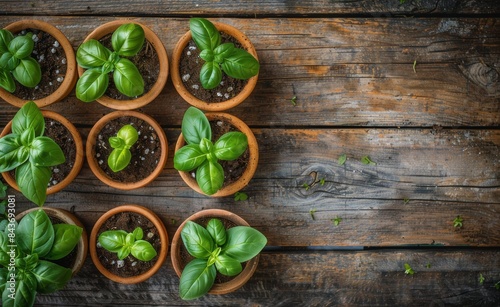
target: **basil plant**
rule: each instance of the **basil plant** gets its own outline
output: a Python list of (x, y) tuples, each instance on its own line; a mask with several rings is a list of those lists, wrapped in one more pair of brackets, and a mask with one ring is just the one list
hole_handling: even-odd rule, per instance
[(222, 79), (222, 72), (233, 78), (245, 80), (250, 78), (258, 74), (260, 66), (258, 60), (252, 55), (245, 50), (238, 48), (232, 43), (221, 43), (221, 36), (214, 24), (207, 20), (202, 18), (190, 18), (190, 27), (192, 38), (195, 43), (200, 50), (200, 57), (205, 61), (200, 72), (200, 81), (204, 89), (212, 89), (218, 86)]
[(174, 159), (174, 166), (177, 170), (189, 172), (196, 169), (196, 180), (200, 188), (205, 194), (210, 195), (214, 194), (223, 186), (224, 180), (224, 171), (218, 160), (225, 160), (229, 161), (237, 159), (244, 153), (248, 146), (247, 136), (241, 132), (229, 132), (223, 135), (213, 144), (212, 133), (210, 124), (204, 113), (195, 107), (190, 107), (185, 113), (181, 124), (182, 135), (187, 144), (175, 152)]
[(109, 138), (109, 142), (113, 150), (108, 158), (108, 166), (115, 172), (121, 171), (128, 166), (131, 160), (131, 153), (130, 148), (135, 144), (138, 139), (138, 133), (136, 129), (131, 125), (125, 125), (118, 131), (117, 136)]
[(135, 97), (143, 94), (144, 90), (144, 81), (138, 69), (133, 62), (124, 57), (135, 56), (142, 48), (145, 38), (144, 31), (141, 26), (131, 23), (120, 25), (113, 33), (111, 41), (113, 52), (94, 39), (91, 39), (79, 46), (76, 57), (79, 66), (86, 70), (79, 79), (76, 86), (76, 94), (77, 98), (85, 102), (91, 102), (101, 97), (107, 90), (109, 83), (109, 74), (113, 72), (113, 80), (115, 85), (119, 92), (129, 97)]
[(0, 29), (0, 86), (9, 92), (13, 93), (16, 88), (15, 80), (25, 87), (31, 88), (35, 87), (41, 80), (41, 69), (39, 63), (34, 59), (31, 56), (34, 46), (34, 42), (32, 38), (32, 33), (28, 33), (24, 35), (15, 37), (13, 35), (10, 31), (4, 29)]
[(44, 135), (45, 127), (45, 121), (41, 112), (37, 106), (33, 101), (29, 101), (17, 112), (12, 121), (12, 133), (0, 138), (0, 172), (10, 171), (15, 169), (15, 180), (20, 190), (26, 198), (40, 206), (44, 205), (46, 198), (46, 192), (52, 173), (50, 167), (64, 163), (66, 159), (62, 150), (58, 144), (52, 139)]
[(98, 238), (99, 243), (104, 249), (117, 254), (118, 259), (122, 260), (131, 254), (137, 259), (143, 261), (150, 261), (158, 254), (150, 242), (143, 240), (143, 232), (142, 228), (138, 227), (130, 234), (123, 230), (109, 230), (100, 234)]
[(179, 290), (181, 298), (185, 300), (195, 299), (207, 293), (213, 286), (216, 276), (217, 270), (221, 275), (232, 276), (236, 276), (243, 270), (242, 263), (247, 261), (253, 258), (260, 253), (267, 243), (266, 237), (256, 229), (246, 226), (238, 226), (230, 228), (226, 230), (222, 222), (218, 219), (211, 219), (205, 228), (195, 222), (187, 221), (181, 232), (181, 236), (184, 244), (189, 254), (196, 258), (187, 264), (181, 274)]
[(77, 226), (68, 224), (52, 224), (51, 220), (43, 210), (39, 209), (26, 214), (16, 226), (14, 217), (5, 228), (0, 230), (0, 290), (2, 294), (3, 306), (11, 306), (20, 307), (33, 306), (37, 293), (52, 293), (64, 287), (72, 276), (72, 270), (59, 265), (53, 262), (67, 256), (76, 246), (80, 240), (83, 229)]

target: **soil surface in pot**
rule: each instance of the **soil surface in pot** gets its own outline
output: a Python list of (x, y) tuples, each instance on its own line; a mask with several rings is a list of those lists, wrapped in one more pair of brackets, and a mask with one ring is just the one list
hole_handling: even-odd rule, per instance
[[(45, 130), (44, 135), (49, 137), (55, 141), (61, 148), (64, 154), (66, 161), (62, 164), (51, 167), (52, 175), (49, 182), (49, 187), (56, 185), (67, 177), (71, 171), (75, 163), (76, 159), (76, 146), (75, 141), (69, 130), (65, 126), (59, 122), (55, 120), (49, 118), (45, 118)], [(15, 170), (11, 170), (10, 175), (15, 179)]]
[(122, 260), (119, 260), (116, 253), (112, 253), (104, 249), (98, 244), (96, 249), (99, 260), (104, 267), (113, 274), (123, 277), (128, 277), (140, 275), (151, 269), (158, 260), (161, 247), (161, 243), (159, 231), (149, 219), (137, 213), (131, 212), (121, 212), (111, 217), (106, 221), (102, 225), (98, 232), (98, 236), (103, 232), (107, 230), (124, 230), (131, 233), (137, 227), (141, 227), (144, 233), (143, 240), (150, 242), (158, 254), (150, 261), (146, 262), (138, 260), (131, 255), (131, 254)]
[(31, 56), (40, 64), (42, 75), (40, 83), (35, 88), (28, 88), (23, 86), (16, 81), (16, 89), (13, 94), (15, 96), (24, 100), (34, 100), (43, 98), (48, 96), (57, 90), (65, 78), (67, 67), (67, 59), (63, 48), (57, 40), (52, 36), (50, 34), (38, 29), (26, 29), (14, 35), (24, 35), (29, 32), (33, 33), (34, 48)]
[[(179, 256), (181, 269), (183, 270), (186, 265), (195, 258), (188, 253), (181, 238), (179, 243), (180, 249)], [(198, 219), (193, 221), (206, 228), (207, 223), (212, 219), (215, 218), (219, 219), (223, 224), (226, 230), (233, 227), (238, 226), (238, 225), (231, 221), (223, 218), (217, 217), (206, 217)], [(228, 282), (234, 278), (239, 275), (231, 276), (227, 276), (222, 274), (217, 271), (216, 278), (214, 284), (218, 284)], [(247, 262), (242, 263), (242, 268), (245, 268)]]
[[(224, 170), (224, 180), (223, 187), (227, 186), (232, 183), (238, 180), (242, 175), (246, 169), (248, 165), (250, 157), (248, 147), (243, 154), (237, 159), (232, 161), (217, 160)], [(210, 121), (212, 132), (212, 139), (214, 144), (224, 133), (235, 131), (239, 131), (238, 129), (229, 123), (219, 119)], [(195, 179), (196, 169), (190, 172), (191, 176)]]
[[(138, 54), (132, 57), (125, 57), (135, 64), (144, 80), (144, 91), (143, 95), (151, 90), (158, 78), (160, 69), (159, 59), (156, 51), (149, 41), (145, 40), (143, 47)], [(116, 100), (130, 100), (138, 97), (129, 97), (120, 93), (114, 84), (112, 72), (109, 75), (109, 84), (105, 95)], [(113, 51), (111, 44), (111, 40), (112, 34), (109, 34), (99, 40), (102, 44), (110, 50)]]
[[(125, 116), (113, 120), (106, 124), (99, 133), (96, 141), (94, 158), (97, 160), (98, 164), (108, 177), (116, 181), (125, 182), (137, 182), (149, 176), (156, 168), (159, 162), (161, 154), (161, 145), (159, 137), (153, 128), (148, 123), (141, 119), (134, 117)], [(109, 138), (116, 135), (120, 128), (127, 124), (130, 124), (137, 129), (139, 136), (138, 140), (130, 149), (132, 154), (132, 158), (128, 166), (121, 171), (115, 173), (108, 166), (107, 160), (113, 149), (109, 144)]]
[[(247, 80), (240, 80), (227, 76), (224, 72), (220, 85), (213, 89), (207, 90), (202, 87), (199, 76), (202, 67), (205, 62), (199, 57), (200, 52), (193, 40), (190, 40), (186, 47), (184, 48), (180, 59), (179, 70), (180, 76), (187, 90), (194, 96), (203, 101), (211, 103), (216, 103), (226, 101), (238, 95), (249, 81)], [(242, 45), (234, 38), (223, 32), (220, 32), (221, 36), (221, 43), (234, 43), (237, 48), (242, 48)]]

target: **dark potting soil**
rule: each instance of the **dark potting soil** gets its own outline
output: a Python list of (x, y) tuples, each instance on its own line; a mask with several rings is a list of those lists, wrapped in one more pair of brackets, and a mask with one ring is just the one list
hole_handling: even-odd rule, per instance
[[(205, 62), (199, 57), (200, 51), (192, 39), (183, 50), (180, 60), (179, 69), (180, 75), (186, 89), (193, 95), (199, 99), (210, 103), (214, 103), (226, 101), (234, 97), (239, 94), (248, 82), (248, 80), (240, 80), (227, 76), (224, 72), (220, 85), (213, 89), (207, 90), (202, 87), (199, 76), (202, 67)], [(221, 43), (234, 43), (237, 48), (242, 48), (242, 45), (234, 38), (221, 31)]]
[[(195, 258), (189, 254), (183, 243), (181, 238), (180, 251), (180, 262), (182, 271), (186, 265)], [(218, 284), (227, 282), (233, 279), (239, 275), (233, 276), (227, 276), (222, 274), (217, 271), (216, 278), (214, 283)], [(239, 225), (229, 220), (217, 217), (223, 224), (226, 230)], [(193, 221), (206, 228), (206, 226), (211, 219), (216, 217), (204, 217)], [(245, 269), (247, 262), (242, 263), (242, 268)]]
[(104, 249), (98, 244), (96, 249), (99, 260), (103, 266), (113, 274), (123, 277), (128, 277), (140, 275), (148, 271), (158, 260), (161, 247), (161, 241), (158, 229), (154, 225), (149, 219), (139, 214), (132, 212), (121, 212), (109, 218), (101, 227), (98, 232), (98, 236), (103, 232), (107, 230), (124, 230), (127, 232), (132, 232), (137, 227), (141, 227), (143, 231), (144, 235), (142, 239), (150, 242), (158, 254), (152, 260), (147, 262), (141, 261), (132, 256), (131, 254), (122, 260), (119, 260), (116, 253), (112, 253)]
[[(45, 118), (45, 130), (44, 135), (54, 140), (61, 148), (63, 152), (66, 159), (64, 163), (54, 166), (50, 167), (51, 169), (52, 175), (49, 181), (48, 187), (54, 186), (63, 180), (68, 176), (72, 169), (75, 163), (76, 159), (76, 145), (72, 135), (68, 129), (64, 125), (57, 121), (49, 118)], [(10, 175), (15, 179), (15, 170), (11, 170)]]
[[(113, 180), (123, 182), (137, 182), (147, 177), (154, 171), (158, 164), (161, 154), (161, 145), (159, 137), (153, 128), (146, 122), (141, 119), (134, 117), (125, 116), (114, 119), (104, 126), (102, 130), (99, 132), (95, 147), (95, 157), (101, 169)], [(120, 128), (130, 123), (138, 131), (139, 137), (136, 143), (130, 149), (132, 154), (132, 158), (128, 166), (124, 169), (116, 173), (111, 170), (108, 165), (107, 160), (113, 149), (109, 144), (109, 138), (116, 135)]]
[(29, 32), (33, 33), (34, 47), (31, 57), (33, 58), (40, 64), (42, 76), (40, 83), (35, 88), (28, 88), (23, 86), (16, 81), (16, 89), (13, 94), (15, 96), (25, 100), (34, 100), (46, 97), (56, 91), (64, 80), (67, 68), (67, 59), (63, 48), (60, 44), (54, 37), (47, 33), (38, 29), (26, 29), (15, 35), (24, 35)]
[[(132, 57), (127, 57), (138, 69), (144, 81), (144, 94), (150, 91), (158, 79), (160, 68), (159, 59), (156, 51), (149, 41), (145, 40), (143, 47), (138, 54)], [(129, 100), (136, 97), (129, 97), (120, 93), (114, 84), (112, 72), (109, 75), (109, 84), (105, 95), (111, 98), (119, 100)], [(111, 44), (111, 40), (112, 34), (109, 34), (99, 40), (102, 44), (110, 50), (113, 51)]]

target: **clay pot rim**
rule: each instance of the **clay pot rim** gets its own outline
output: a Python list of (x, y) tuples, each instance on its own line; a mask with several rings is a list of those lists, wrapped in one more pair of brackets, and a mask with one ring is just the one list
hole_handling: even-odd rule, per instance
[[(180, 279), (182, 272), (180, 265), (180, 246), (183, 244), (181, 236), (181, 232), (187, 221), (193, 221), (201, 218), (212, 217), (216, 217), (229, 220), (240, 226), (250, 226), (243, 218), (229, 211), (220, 209), (207, 209), (205, 210), (199, 211), (187, 218), (177, 229), (172, 240), (171, 247), (171, 258), (172, 264), (177, 275)], [(259, 254), (247, 262), (245, 267), (241, 273), (229, 281), (224, 283), (218, 284), (214, 283), (208, 294), (226, 294), (234, 291), (242, 287), (252, 276), (257, 268), (260, 257), (260, 254)]]
[[(129, 110), (123, 111), (114, 111), (105, 115), (98, 120), (91, 129), (87, 138), (86, 147), (86, 153), (87, 161), (91, 170), (98, 179), (109, 186), (123, 190), (133, 190), (147, 185), (157, 178), (163, 170), (166, 164), (168, 156), (168, 144), (165, 133), (157, 121), (148, 115), (137, 111)], [(94, 148), (96, 143), (97, 136), (104, 126), (111, 120), (127, 116), (139, 118), (145, 121), (152, 126), (155, 131), (158, 135), (162, 152), (157, 166), (151, 174), (142, 180), (135, 182), (122, 182), (114, 180), (107, 176), (103, 170), (99, 166), (95, 157), (95, 152)]]
[(78, 226), (82, 228), (82, 234), (77, 246), (78, 247), (78, 251), (75, 257), (76, 258), (75, 263), (72, 268), (72, 275), (75, 276), (84, 264), (87, 256), (88, 250), (88, 236), (85, 228), (81, 221), (72, 213), (66, 210), (57, 208), (49, 207), (36, 207), (24, 211), (20, 213), (16, 216), (16, 221), (20, 221), (22, 217), (23, 217), (30, 212), (41, 209), (45, 211), (47, 215), (55, 217), (62, 220), (64, 223)]
[[(97, 220), (92, 229), (89, 242), (90, 255), (93, 262), (96, 267), (104, 276), (113, 281), (125, 284), (134, 284), (142, 282), (154, 275), (162, 266), (166, 258), (168, 252), (169, 240), (165, 226), (159, 217), (151, 210), (142, 206), (134, 204), (125, 204), (114, 208), (106, 212)], [(141, 275), (129, 277), (122, 277), (109, 272), (100, 262), (98, 258), (96, 248), (98, 232), (104, 222), (112, 216), (122, 212), (133, 212), (142, 215), (151, 221), (158, 230), (161, 242), (161, 248), (158, 254), (158, 259), (151, 269)]]
[[(249, 153), (249, 161), (246, 169), (238, 180), (222, 188), (212, 195), (207, 195), (200, 189), (196, 179), (191, 176), (189, 172), (178, 171), (181, 177), (187, 185), (197, 192), (201, 194), (213, 197), (222, 197), (232, 195), (238, 191), (242, 190), (250, 181), (253, 177), (257, 168), (259, 156), (258, 144), (254, 134), (248, 126), (240, 119), (228, 113), (216, 112), (210, 112), (205, 114), (209, 121), (218, 119), (227, 121), (247, 136)], [(185, 145), (185, 141), (181, 132), (175, 145), (175, 152)]]
[[(141, 26), (144, 31), (146, 39), (153, 47), (156, 51), (160, 68), (158, 78), (150, 91), (135, 99), (123, 100), (114, 99), (105, 95), (95, 100), (105, 106), (117, 110), (130, 110), (142, 107), (150, 103), (161, 93), (167, 81), (169, 70), (168, 62), (169, 62), (166, 50), (162, 42), (156, 34), (147, 26), (137, 21), (124, 19), (120, 19), (105, 23), (96, 28), (85, 38), (84, 42), (93, 39), (99, 40), (106, 35), (112, 33), (121, 25), (127, 23), (133, 23)], [(83, 67), (77, 66), (78, 76), (82, 75), (84, 71)]]
[[(181, 37), (174, 48), (172, 56), (171, 73), (171, 77), (174, 87), (182, 98), (191, 105), (206, 111), (223, 111), (235, 107), (241, 103), (251, 94), (257, 83), (258, 75), (251, 77), (246, 85), (238, 95), (228, 100), (217, 103), (209, 103), (197, 98), (187, 90), (182, 81), (179, 71), (180, 60), (182, 51), (192, 38), (190, 30)], [(247, 51), (251, 54), (258, 60), (256, 49), (246, 35), (236, 28), (227, 24), (216, 22), (212, 22), (218, 30), (223, 32), (237, 39)]]
[[(48, 33), (58, 41), (63, 48), (66, 56), (67, 65), (66, 74), (63, 81), (56, 91), (45, 97), (33, 101), (41, 108), (59, 101), (66, 97), (73, 89), (77, 81), (76, 67), (77, 68), (75, 52), (71, 44), (63, 32), (62, 32), (54, 26), (44, 21), (29, 19), (15, 21), (4, 28), (14, 33), (19, 32), (24, 29), (31, 28), (38, 29)], [(21, 99), (8, 92), (2, 88), (0, 88), (0, 97), (9, 103), (20, 108), (25, 104), (27, 100)]]
[[(53, 111), (45, 110), (41, 110), (42, 114), (44, 118), (49, 118), (53, 120), (57, 121), (63, 125), (68, 129), (72, 136), (75, 143), (76, 149), (75, 161), (73, 167), (68, 175), (61, 181), (55, 185), (51, 186), (47, 188), (47, 195), (53, 194), (59, 192), (71, 183), (76, 177), (79, 173), (83, 165), (84, 159), (84, 154), (83, 141), (80, 134), (74, 125), (67, 119), (58, 113)], [(7, 172), (0, 173), (4, 179), (10, 186), (20, 192), (20, 190), (14, 178)], [(1, 137), (11, 133), (12, 119), (5, 127), (0, 136)]]

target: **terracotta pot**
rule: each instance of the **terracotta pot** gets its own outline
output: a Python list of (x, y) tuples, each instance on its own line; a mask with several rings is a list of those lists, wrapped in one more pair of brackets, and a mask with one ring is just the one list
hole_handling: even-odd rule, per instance
[[(222, 188), (214, 194), (208, 196), (213, 197), (222, 197), (232, 195), (246, 186), (252, 178), (257, 168), (258, 164), (259, 154), (257, 141), (252, 131), (243, 121), (232, 115), (225, 113), (214, 112), (205, 114), (208, 120), (222, 120), (229, 123), (247, 136), (249, 155), (249, 161), (246, 169), (238, 180)], [(179, 171), (181, 177), (185, 183), (198, 193), (206, 195), (200, 188), (195, 178), (193, 178), (189, 172)], [(175, 150), (176, 151), (185, 145), (185, 141), (181, 132), (176, 143)]]
[[(76, 66), (76, 60), (74, 50), (70, 42), (62, 32), (53, 26), (43, 21), (35, 20), (21, 20), (16, 22), (12, 23), (5, 27), (5, 29), (11, 31), (13, 33), (17, 33), (27, 28), (38, 29), (47, 33), (48, 33), (58, 41), (63, 48), (66, 55), (67, 67), (66, 74), (63, 81), (57, 90), (48, 96), (40, 99), (34, 100), (38, 107), (43, 107), (59, 101), (66, 97), (73, 89), (77, 81)], [(8, 92), (2, 88), (0, 88), (0, 97), (9, 103), (17, 107), (21, 107), (25, 104), (27, 100), (21, 99)], [(54, 82), (58, 82), (55, 79)]]
[[(144, 207), (137, 205), (129, 204), (116, 207), (108, 211), (99, 218), (93, 227), (91, 232), (89, 244), (90, 248), (90, 255), (94, 264), (101, 273), (109, 279), (119, 283), (130, 284), (140, 283), (146, 280), (156, 273), (164, 263), (168, 251), (169, 241), (166, 229), (159, 217), (152, 211)], [(97, 235), (99, 230), (105, 221), (111, 217), (122, 212), (133, 212), (142, 215), (151, 221), (158, 230), (161, 242), (161, 249), (158, 253), (158, 260), (150, 270), (138, 276), (128, 277), (123, 277), (113, 274), (104, 267), (99, 260), (96, 249), (98, 239)]]
[[(180, 277), (184, 268), (187, 263), (183, 263), (181, 259), (181, 246), (183, 246), (183, 242), (181, 236), (181, 232), (187, 221), (195, 221), (202, 218), (219, 218), (228, 220), (239, 226), (250, 226), (244, 219), (233, 213), (225, 210), (217, 209), (206, 209), (198, 212), (192, 215), (181, 224), (174, 235), (171, 247), (171, 260), (176, 274)], [(208, 293), (213, 294), (226, 294), (234, 291), (242, 287), (251, 277), (254, 273), (257, 267), (260, 255), (258, 255), (247, 262), (242, 272), (229, 281), (224, 283), (215, 283)]]
[[(171, 70), (171, 77), (175, 88), (182, 98), (191, 105), (203, 110), (210, 111), (223, 111), (235, 107), (245, 100), (251, 93), (256, 86), (258, 75), (250, 78), (247, 84), (237, 96), (223, 102), (213, 103), (206, 102), (197, 98), (188, 91), (184, 84), (180, 75), (180, 70), (179, 68), (182, 52), (192, 38), (191, 31), (189, 31), (182, 36), (176, 45), (173, 51)], [(256, 51), (250, 40), (239, 30), (229, 25), (221, 23), (213, 22), (217, 29), (235, 38), (240, 42), (244, 49), (258, 59)]]
[(88, 238), (87, 233), (85, 228), (79, 219), (73, 214), (66, 210), (62, 209), (46, 207), (38, 208), (32, 208), (21, 213), (16, 216), (16, 220), (19, 222), (25, 215), (32, 211), (41, 209), (45, 211), (48, 216), (59, 220), (66, 224), (75, 225), (81, 227), (83, 231), (80, 239), (76, 247), (77, 251), (74, 263), (71, 269), (73, 273), (73, 276), (79, 271), (84, 264), (88, 251)]
[[(159, 176), (166, 164), (168, 155), (168, 144), (166, 136), (160, 125), (151, 117), (145, 114), (135, 111), (114, 111), (104, 116), (95, 123), (88, 136), (86, 146), (86, 155), (88, 163), (94, 175), (104, 183), (112, 187), (123, 190), (130, 190), (139, 188), (147, 185)], [(99, 166), (99, 164), (95, 156), (95, 150), (96, 140), (100, 132), (108, 122), (114, 119), (127, 116), (139, 118), (147, 122), (151, 126), (153, 127), (160, 141), (161, 149), (161, 156), (158, 162), (157, 166), (151, 174), (142, 180), (135, 182), (123, 182), (117, 181), (109, 177)]]
[[(146, 26), (135, 21), (122, 19), (106, 23), (100, 26), (93, 31), (85, 38), (84, 42), (93, 39), (98, 40), (107, 35), (114, 32), (120, 25), (132, 22), (142, 27), (145, 33), (145, 38), (153, 47), (157, 53), (160, 67), (159, 74), (156, 82), (150, 91), (137, 98), (128, 100), (117, 100), (105, 95), (96, 100), (101, 104), (107, 107), (118, 110), (130, 110), (139, 108), (146, 105), (155, 99), (162, 91), (166, 83), (169, 70), (169, 62), (165, 48), (157, 35), (150, 29)], [(83, 74), (84, 70), (81, 66), (77, 67), (79, 77)]]
[[(76, 128), (71, 122), (61, 115), (55, 112), (46, 110), (41, 110), (42, 114), (44, 118), (48, 118), (56, 121), (60, 123), (66, 127), (70, 132), (72, 136), (75, 143), (76, 148), (76, 152), (75, 161), (73, 167), (70, 172), (65, 178), (65, 179), (54, 185), (47, 188), (47, 195), (49, 195), (60, 191), (70, 184), (76, 177), (79, 173), (83, 165), (84, 155), (83, 142), (79, 132)], [(9, 172), (3, 172), (2, 175), (6, 182), (12, 187), (18, 191), (20, 190), (14, 178), (10, 174)], [(11, 133), (12, 120), (5, 127), (0, 136), (1, 137)]]

